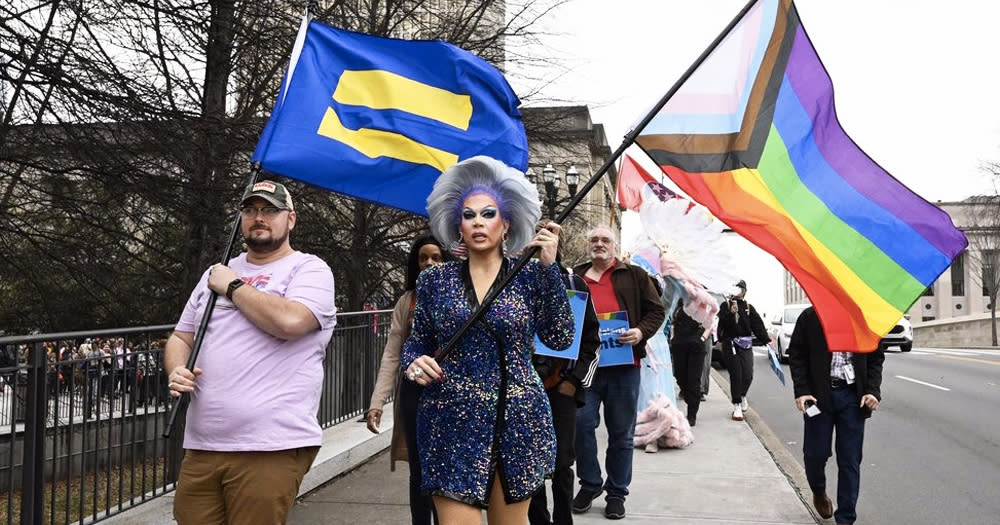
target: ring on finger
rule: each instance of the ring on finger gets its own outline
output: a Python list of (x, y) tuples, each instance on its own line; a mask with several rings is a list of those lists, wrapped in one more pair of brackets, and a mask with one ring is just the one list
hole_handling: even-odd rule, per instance
[(415, 373), (413, 372), (408, 372), (407, 374), (407, 378), (411, 381), (415, 381), (416, 377)]
[(423, 375), (424, 374), (424, 370), (422, 368), (418, 368), (413, 372), (413, 376), (415, 377), (419, 377)]

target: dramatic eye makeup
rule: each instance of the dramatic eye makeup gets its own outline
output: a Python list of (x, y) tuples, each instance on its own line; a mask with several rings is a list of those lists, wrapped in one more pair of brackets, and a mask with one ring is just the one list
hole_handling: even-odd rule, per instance
[[(484, 207), (478, 214), (485, 219), (492, 219), (496, 217), (498, 213), (497, 209), (493, 207)], [(466, 220), (471, 220), (475, 218), (477, 214), (474, 210), (467, 208), (462, 211), (462, 218)]]

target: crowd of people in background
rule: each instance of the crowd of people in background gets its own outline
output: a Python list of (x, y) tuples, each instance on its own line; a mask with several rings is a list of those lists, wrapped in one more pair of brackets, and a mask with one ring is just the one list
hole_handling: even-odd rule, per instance
[[(69, 395), (84, 408), (86, 417), (95, 417), (101, 406), (100, 400), (125, 398), (131, 406), (147, 405), (155, 401), (163, 404), (168, 398), (163, 373), (162, 341), (136, 343), (120, 337), (94, 337), (77, 340), (55, 340), (41, 343), (46, 363), (46, 391), (50, 400), (62, 395)], [(30, 348), (28, 344), (0, 347), (0, 375), (2, 379), (3, 395), (24, 395), (16, 389), (27, 382), (26, 366)]]

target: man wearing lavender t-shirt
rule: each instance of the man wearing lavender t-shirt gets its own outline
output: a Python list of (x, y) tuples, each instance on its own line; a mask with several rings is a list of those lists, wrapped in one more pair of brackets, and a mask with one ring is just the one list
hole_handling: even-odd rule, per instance
[[(241, 228), (248, 250), (225, 265), (217, 264), (207, 270), (193, 291), (166, 347), (166, 367), (171, 395), (176, 398), (184, 392), (191, 393), (184, 438), (185, 455), (179, 475), (174, 504), (174, 516), (179, 524), (226, 523), (284, 523), (302, 480), (322, 443), (321, 429), (316, 418), (321, 392), (325, 349), (335, 324), (334, 281), (330, 267), (317, 257), (291, 249), (288, 236), (298, 220), (286, 187), (266, 180), (255, 184), (244, 196), (240, 206)], [(189, 371), (187, 363), (200, 320), (212, 292), (219, 294), (195, 367)]]

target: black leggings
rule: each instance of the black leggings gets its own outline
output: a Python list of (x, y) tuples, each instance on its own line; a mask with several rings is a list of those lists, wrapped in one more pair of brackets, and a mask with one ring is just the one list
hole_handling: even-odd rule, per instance
[(528, 513), (529, 523), (533, 525), (545, 524), (556, 525), (573, 524), (572, 504), (574, 485), (574, 473), (572, 467), (575, 460), (576, 402), (574, 397), (564, 395), (554, 388), (547, 391), (552, 411), (554, 428), (556, 433), (556, 466), (552, 477), (553, 511), (548, 512), (548, 500), (544, 484), (531, 500)]
[(405, 432), (410, 476), (409, 477), (409, 500), (412, 525), (430, 525), (437, 522), (431, 497), (422, 493), (420, 488), (422, 477), (417, 445), (417, 405), (423, 388), (414, 382), (403, 379), (401, 384), (398, 402), (400, 403), (400, 413)]
[(700, 341), (694, 342), (683, 342), (675, 343), (671, 348), (673, 371), (681, 390), (681, 395), (687, 406), (687, 416), (696, 417), (699, 408), (701, 393), (701, 380), (704, 367), (706, 351), (706, 344)]

